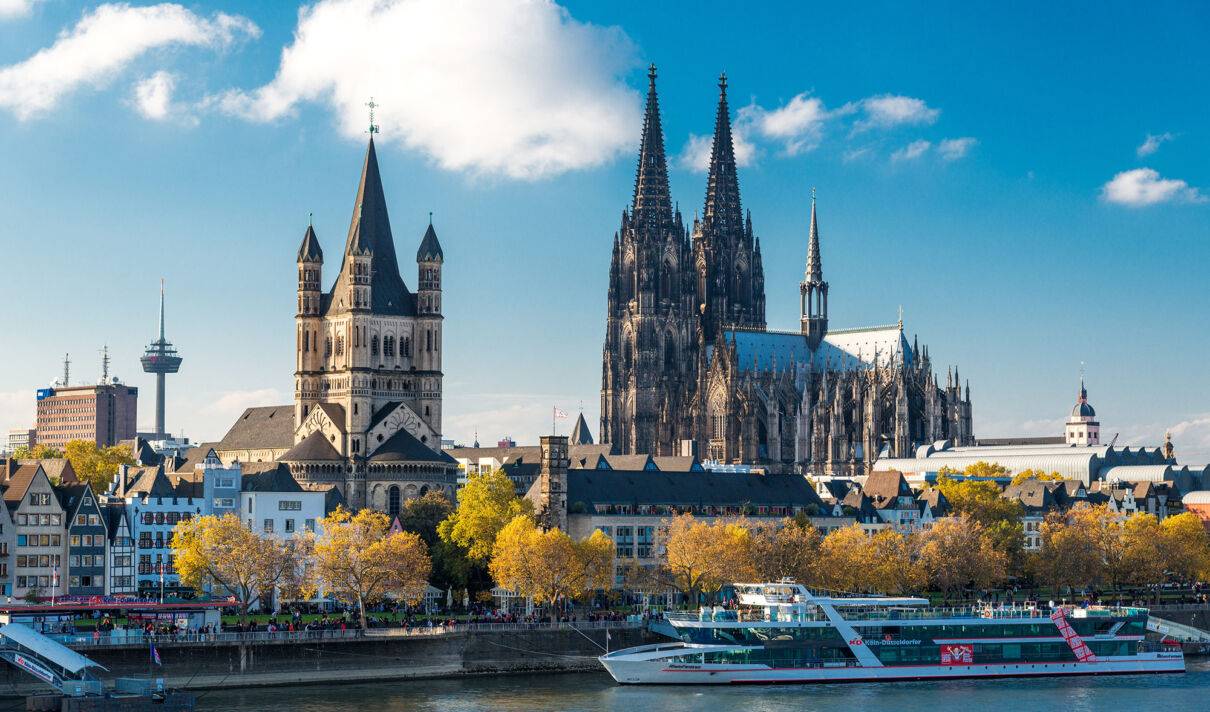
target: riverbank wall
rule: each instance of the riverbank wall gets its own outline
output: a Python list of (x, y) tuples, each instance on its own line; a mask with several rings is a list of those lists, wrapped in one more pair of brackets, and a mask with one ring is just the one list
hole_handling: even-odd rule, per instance
[[(289, 686), (520, 673), (593, 671), (602, 669), (596, 658), (606, 650), (650, 643), (648, 634), (638, 626), (613, 628), (607, 629), (555, 629), (449, 632), (431, 635), (401, 635), (394, 631), (373, 631), (364, 637), (335, 640), (326, 639), (235, 643), (230, 641), (177, 643), (166, 639), (155, 643), (162, 665), (151, 663), (150, 645), (98, 646), (78, 650), (107, 669), (97, 675), (104, 680), (128, 676), (164, 678), (167, 687), (181, 689), (207, 689), (264, 686)], [(8, 665), (0, 671), (0, 696), (20, 696), (47, 691), (29, 676)]]

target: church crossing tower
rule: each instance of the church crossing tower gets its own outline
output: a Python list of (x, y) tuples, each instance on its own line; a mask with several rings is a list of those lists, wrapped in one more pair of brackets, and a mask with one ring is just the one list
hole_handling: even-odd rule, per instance
[(815, 194), (813, 189), (812, 195), (808, 253), (803, 283), (800, 284), (800, 299), (801, 329), (811, 350), (817, 350), (827, 332), (828, 318), (828, 284), (823, 278), (817, 223)]

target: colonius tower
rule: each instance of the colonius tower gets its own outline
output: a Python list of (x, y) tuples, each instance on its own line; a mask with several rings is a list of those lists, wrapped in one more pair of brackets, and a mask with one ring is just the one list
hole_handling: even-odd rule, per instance
[(308, 226), (297, 254), (298, 274), (294, 419), (294, 446), (280, 457), (301, 484), (314, 488), (336, 487), (352, 508), (369, 507), (396, 514), (402, 501), (436, 489), (453, 498), (457, 472), (456, 462), (440, 450), (442, 419), (442, 273), (444, 254), (430, 219), (416, 254), (418, 290), (411, 293), (400, 274), (373, 137), (373, 124), (338, 274), (330, 290), (322, 290), (323, 253), (313, 227)]
[(829, 286), (824, 277), (816, 208), (813, 196), (804, 276), (800, 286), (800, 329), (790, 332), (768, 331), (765, 322), (765, 287), (760, 241), (753, 231), (751, 214), (742, 211), (724, 74), (719, 81), (719, 98), (703, 214), (687, 230), (671, 198), (653, 65), (649, 73), (649, 88), (632, 206), (623, 212), (612, 250), (602, 366), (601, 441), (612, 443), (621, 453), (681, 454), (690, 442), (700, 455), (720, 462), (765, 464), (777, 469), (841, 475), (864, 474), (880, 455), (906, 456), (917, 446), (946, 438), (958, 444), (973, 444), (969, 385), (964, 395), (955, 369), (943, 387), (934, 375), (927, 351), (905, 337), (902, 319), (896, 325), (829, 331)]

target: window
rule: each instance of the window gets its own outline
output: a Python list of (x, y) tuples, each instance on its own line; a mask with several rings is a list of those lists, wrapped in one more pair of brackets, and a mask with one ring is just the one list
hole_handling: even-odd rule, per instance
[(78, 514), (76, 518), (76, 524), (82, 526), (87, 524), (87, 515), (83, 514)]
[(399, 487), (392, 485), (388, 490), (388, 514), (393, 517), (399, 514), (401, 508), (400, 493)]
[(253, 501), (250, 497), (247, 502), (247, 512), (252, 514), (253, 510)]
[(93, 514), (88, 516), (88, 524), (91, 526), (99, 526), (99, 519), (98, 515)]
[(316, 520), (310, 518), (305, 520), (304, 526), (306, 531), (314, 533), (316, 529)]
[(81, 537), (78, 535), (72, 535), (70, 538), (70, 546), (75, 547), (80, 546), (81, 541)]
[(301, 501), (293, 500), (283, 500), (278, 503), (279, 511), (301, 511)]
[(284, 532), (289, 533), (293, 533), (295, 530), (295, 520), (287, 518), (284, 522)]
[(17, 535), (17, 546), (27, 546), (27, 535)]
[(230, 488), (234, 487), (234, 478), (221, 478), (217, 480), (216, 486), (222, 488)]
[(50, 493), (31, 493), (31, 504), (35, 506), (48, 506), (50, 503)]
[(19, 514), (17, 518), (17, 524), (23, 526), (28, 525), (28, 515), (24, 514)]
[(264, 519), (263, 531), (266, 533), (274, 533), (274, 523), (273, 519)]
[(233, 498), (215, 498), (213, 504), (215, 508), (223, 508), (230, 509), (235, 507)]

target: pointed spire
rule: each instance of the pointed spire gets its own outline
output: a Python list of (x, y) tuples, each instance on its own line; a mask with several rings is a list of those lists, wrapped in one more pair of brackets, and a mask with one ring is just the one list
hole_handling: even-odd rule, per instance
[(648, 71), (649, 85), (643, 131), (632, 206), (632, 219), (640, 226), (659, 229), (672, 223), (672, 208), (661, 120), (655, 81), (657, 74), (655, 65), (651, 64)]
[(813, 186), (811, 201), (811, 213), (809, 233), (809, 244), (805, 275), (807, 284), (820, 284), (823, 282), (822, 265), (818, 233), (816, 203), (816, 192)]
[(432, 214), (430, 211), (429, 218), (429, 223), (418, 250), (416, 258), (417, 262), (439, 262), (443, 261), (443, 253), (441, 245), (437, 238), (432, 222)]
[(718, 86), (720, 91), (709, 169), (708, 184), (703, 220), (706, 227), (715, 229), (717, 233), (732, 234), (741, 232), (743, 228), (743, 215), (741, 207), (732, 132), (726, 93), (727, 82), (725, 72), (720, 77)]
[(569, 445), (592, 445), (594, 441), (582, 411), (581, 411), (577, 420), (570, 434), (569, 441)]
[(324, 257), (309, 217), (309, 224), (299, 248), (296, 262), (322, 262)]
[[(414, 302), (400, 275), (373, 136), (371, 135), (365, 156), (340, 272), (332, 294), (344, 294), (354, 281), (353, 266), (349, 256), (371, 254), (371, 309), (373, 313), (403, 315), (414, 313)], [(334, 308), (351, 308), (347, 301), (337, 297), (331, 301)]]

